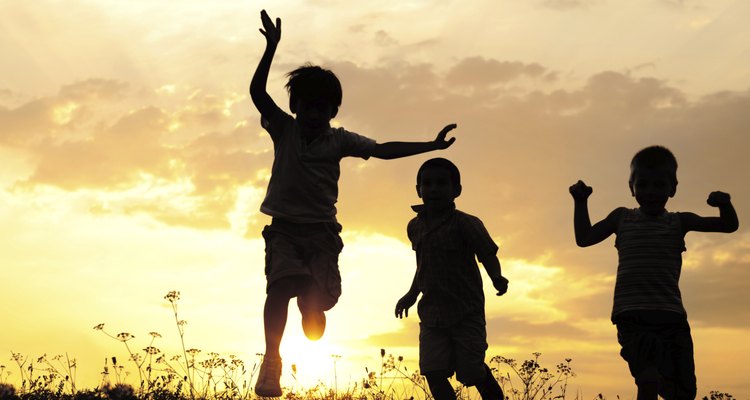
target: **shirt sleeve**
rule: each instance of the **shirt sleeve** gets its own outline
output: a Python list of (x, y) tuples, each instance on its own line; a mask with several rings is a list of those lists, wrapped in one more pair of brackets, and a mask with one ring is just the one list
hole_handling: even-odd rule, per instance
[(294, 121), (293, 117), (276, 106), (275, 110), (267, 115), (261, 115), (261, 125), (269, 134), (275, 143), (284, 133), (289, 130), (284, 128), (288, 124)]
[(484, 261), (486, 257), (493, 256), (497, 253), (498, 247), (479, 218), (465, 214), (461, 220), (460, 227), (462, 235), (466, 238), (467, 245), (476, 255), (480, 262)]
[(371, 156), (376, 144), (376, 141), (370, 138), (339, 128), (341, 136), (341, 156), (344, 157), (348, 156), (359, 157), (364, 159), (368, 159)]

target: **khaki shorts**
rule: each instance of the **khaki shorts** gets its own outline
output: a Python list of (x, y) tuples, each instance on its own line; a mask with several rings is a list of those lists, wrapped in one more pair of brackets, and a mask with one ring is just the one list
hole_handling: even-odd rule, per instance
[(276, 282), (282, 279), (293, 278), (306, 278), (310, 280), (308, 290), (301, 291), (298, 296), (298, 301), (301, 305), (305, 303), (315, 304), (323, 311), (327, 311), (336, 304), (341, 294), (341, 278), (338, 266), (338, 257), (344, 245), (339, 235), (342, 227), (336, 223), (315, 223), (303, 224), (274, 219), (271, 224), (265, 227), (262, 234), (265, 240), (266, 246), (265, 272), (267, 280), (266, 292)]
[(637, 384), (640, 375), (649, 367), (656, 368), (661, 377), (660, 394), (663, 398), (676, 399), (694, 399), (697, 393), (692, 339), (689, 325), (686, 317), (673, 312), (647, 311), (629, 311), (616, 316), (617, 335), (621, 348), (620, 355), (627, 361), (631, 374), (635, 378)]
[(467, 386), (477, 385), (484, 378), (486, 373), (484, 360), (487, 347), (486, 331), (484, 315), (470, 315), (458, 322), (448, 327), (430, 327), (420, 323), (419, 348), (420, 359), (419, 364), (422, 375), (435, 374), (443, 374), (448, 378), (455, 372), (458, 381)]

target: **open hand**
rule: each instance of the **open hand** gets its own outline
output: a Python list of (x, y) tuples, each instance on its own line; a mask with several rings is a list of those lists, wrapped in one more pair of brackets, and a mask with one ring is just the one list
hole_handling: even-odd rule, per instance
[(592, 194), (593, 190), (591, 187), (586, 185), (583, 181), (579, 180), (578, 182), (570, 186), (569, 191), (573, 198), (577, 201), (585, 200)]
[(449, 132), (457, 127), (456, 123), (450, 124), (445, 126), (438, 134), (434, 142), (437, 144), (438, 149), (446, 149), (452, 145), (456, 138), (453, 137), (446, 141), (446, 136), (448, 132)]
[(730, 204), (731, 200), (730, 194), (718, 191), (715, 191), (709, 194), (707, 201), (707, 204), (713, 207), (720, 207), (724, 205)]
[(406, 294), (398, 301), (395, 310), (395, 314), (397, 318), (408, 317), (408, 309), (413, 306), (416, 301), (416, 296), (412, 296), (411, 294)]
[(276, 22), (274, 26), (274, 24), (269, 16), (265, 10), (261, 10), (261, 19), (263, 27), (259, 31), (265, 36), (268, 43), (273, 44), (278, 44), (281, 38), (281, 22), (280, 18), (276, 18)]

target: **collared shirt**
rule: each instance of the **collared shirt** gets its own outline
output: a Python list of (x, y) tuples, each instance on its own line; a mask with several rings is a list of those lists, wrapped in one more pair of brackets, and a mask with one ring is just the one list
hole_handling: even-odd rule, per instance
[(296, 121), (291, 115), (279, 110), (271, 119), (262, 118), (262, 126), (269, 132), (274, 144), (274, 159), (270, 178), (265, 198), (260, 208), (261, 212), (274, 217), (301, 223), (328, 222), (336, 222), (336, 204), (338, 195), (338, 181), (340, 174), (340, 160), (348, 155), (368, 159), (377, 143), (373, 140), (341, 128), (331, 128), (307, 144)]
[(625, 311), (642, 310), (657, 310), (674, 312), (686, 315), (679, 288), (682, 260), (681, 253), (685, 250), (684, 233), (682, 229), (679, 213), (665, 212), (658, 216), (645, 215), (638, 209), (626, 209), (617, 228), (615, 246), (617, 247), (619, 261), (613, 303), (612, 320)]
[(417, 283), (422, 296), (418, 305), (418, 312), (422, 324), (435, 327), (452, 325), (470, 313), (480, 313), (484, 318), (484, 296), (481, 277), (475, 256), (481, 261), (496, 254), (498, 248), (482, 223), (478, 218), (453, 208), (447, 213), (436, 224), (428, 226), (426, 217), (419, 206), (415, 206), (418, 215), (409, 222), (407, 230), (408, 236), (417, 255)]

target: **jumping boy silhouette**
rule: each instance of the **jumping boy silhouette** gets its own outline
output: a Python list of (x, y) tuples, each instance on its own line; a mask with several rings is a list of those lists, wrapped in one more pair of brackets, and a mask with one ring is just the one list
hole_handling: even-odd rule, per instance
[(685, 250), (684, 236), (689, 231), (712, 232), (732, 232), (738, 229), (738, 219), (728, 194), (721, 192), (711, 192), (706, 203), (719, 209), (719, 217), (704, 217), (688, 212), (668, 212), (665, 208), (668, 199), (675, 195), (677, 186), (677, 162), (673, 154), (663, 146), (652, 146), (639, 151), (631, 160), (630, 191), (640, 207), (632, 209), (619, 206), (605, 218), (592, 226), (589, 216), (587, 201), (593, 189), (580, 180), (568, 189), (574, 200), (574, 226), (577, 245), (583, 247), (595, 245), (615, 233), (619, 259), (611, 318), (616, 327), (621, 356), (626, 360), (637, 387), (639, 400), (656, 400), (657, 394), (666, 399), (694, 399), (696, 395), (696, 382), (691, 333), (678, 284), (682, 265), (681, 253)]
[(281, 362), (279, 347), (287, 319), (288, 302), (295, 297), (302, 316), (302, 326), (306, 336), (312, 340), (320, 339), (325, 329), (325, 311), (331, 309), (338, 300), (341, 290), (338, 256), (343, 246), (339, 234), (341, 227), (336, 220), (336, 206), (341, 158), (348, 156), (367, 158), (393, 159), (448, 148), (456, 138), (446, 139), (447, 133), (456, 127), (454, 123), (443, 128), (432, 142), (399, 142), (377, 143), (373, 140), (348, 131), (330, 126), (330, 120), (336, 116), (342, 99), (342, 89), (338, 79), (331, 71), (307, 64), (288, 74), (289, 107), (295, 118), (280, 109), (267, 92), (266, 86), (271, 63), (281, 36), (281, 20), (272, 21), (264, 9), (261, 13), (262, 33), (266, 40), (266, 46), (250, 85), (250, 95), (261, 116), (261, 123), (274, 143), (274, 161), (266, 195), (261, 207), (262, 212), (272, 217), (272, 222), (262, 231), (266, 244), (265, 272), (267, 280), (264, 314), (265, 352), (255, 389), (256, 394), (263, 397), (279, 397), (282, 393), (280, 386)]
[(455, 393), (448, 379), (455, 373), (458, 380), (466, 386), (476, 386), (483, 400), (504, 400), (503, 392), (484, 360), (487, 347), (482, 280), (475, 256), (483, 264), (499, 296), (507, 292), (508, 280), (502, 276), (500, 263), (496, 255), (497, 247), (479, 218), (456, 210), (454, 201), (461, 193), (460, 172), (452, 162), (443, 158), (433, 158), (423, 163), (417, 174), (417, 193), (424, 203), (412, 207), (418, 214), (408, 224), (407, 233), (417, 257), (417, 268), (409, 291), (398, 302), (395, 309), (396, 317), (408, 316), (408, 309), (415, 304), (418, 294), (422, 294), (418, 307), (420, 322), (419, 349), (419, 364), (421, 372), (426, 378), (433, 397), (437, 400), (456, 400)]

